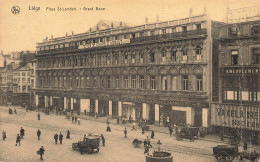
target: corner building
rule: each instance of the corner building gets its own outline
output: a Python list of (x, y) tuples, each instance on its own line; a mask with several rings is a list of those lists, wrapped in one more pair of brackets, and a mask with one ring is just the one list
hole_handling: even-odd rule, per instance
[(247, 21), (231, 23), (222, 26), (219, 40), (220, 44), (219, 57), (219, 103), (211, 103), (211, 123), (218, 131), (223, 130), (240, 131), (247, 136), (251, 136), (260, 133), (260, 60), (260, 42), (259, 38), (260, 34), (260, 21), (259, 16), (249, 17), (248, 16)]
[(46, 39), (42, 42), (37, 44), (37, 76), (36, 99), (36, 106), (41, 107), (52, 107), (56, 106), (62, 109), (71, 110), (82, 112), (86, 109), (87, 113), (92, 116), (97, 113), (101, 116), (109, 116), (114, 117), (121, 116), (132, 117), (133, 121), (142, 118), (148, 120), (150, 124), (165, 126), (169, 124), (187, 124), (209, 127), (209, 102), (217, 98), (212, 91), (217, 95), (218, 91), (217, 69), (217, 51), (218, 45), (215, 39), (219, 34), (219, 27), (221, 23), (209, 20), (206, 14), (202, 15), (192, 16), (182, 19), (163, 22), (147, 23), (143, 25), (130, 27), (124, 23), (110, 22), (101, 20), (93, 29), (85, 33), (57, 38)]

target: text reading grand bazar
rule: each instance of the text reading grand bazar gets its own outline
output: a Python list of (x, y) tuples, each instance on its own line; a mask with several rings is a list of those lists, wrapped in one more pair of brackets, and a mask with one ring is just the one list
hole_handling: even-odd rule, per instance
[[(46, 11), (77, 11), (77, 8), (75, 7), (56, 7), (58, 8), (52, 7), (46, 7)], [(99, 11), (106, 10), (106, 8), (102, 7), (81, 7), (83, 8), (79, 8), (79, 10), (90, 11), (95, 11), (93, 10)]]

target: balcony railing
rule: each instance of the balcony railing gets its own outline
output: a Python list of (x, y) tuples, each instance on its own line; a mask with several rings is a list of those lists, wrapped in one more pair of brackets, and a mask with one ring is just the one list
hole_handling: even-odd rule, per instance
[(172, 39), (186, 37), (191, 37), (196, 36), (203, 35), (207, 34), (207, 30), (205, 29), (201, 29), (203, 30), (196, 30), (184, 32), (171, 33), (159, 35), (147, 36), (143, 37), (133, 38), (131, 39), (131, 43), (142, 42), (149, 41), (153, 41), (167, 39)]
[(84, 92), (89, 91), (102, 94), (105, 93), (110, 93), (115, 94), (113, 93), (120, 94), (136, 94), (149, 96), (154, 95), (170, 96), (170, 95), (186, 97), (201, 98), (206, 98), (207, 93), (206, 92), (202, 92), (184, 91), (177, 91), (159, 90), (141, 89), (110, 89), (86, 87), (82, 88), (76, 87), (37, 87), (34, 89), (38, 90), (57, 91), (57, 90), (64, 91), (71, 91)]

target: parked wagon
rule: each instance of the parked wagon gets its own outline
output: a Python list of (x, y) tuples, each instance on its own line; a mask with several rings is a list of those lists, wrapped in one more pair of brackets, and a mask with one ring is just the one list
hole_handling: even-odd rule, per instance
[(176, 133), (179, 139), (184, 138), (188, 139), (190, 138), (190, 134), (196, 139), (198, 139), (198, 135), (199, 129), (198, 127), (194, 127), (182, 126), (176, 126)]
[(215, 147), (213, 147), (213, 154), (218, 161), (232, 161), (237, 155), (238, 157), (238, 146), (223, 145), (219, 145)]
[(94, 152), (99, 152), (99, 149), (100, 137), (96, 135), (94, 136), (87, 136), (83, 138), (83, 141), (76, 142), (72, 144), (73, 151), (74, 150), (80, 151), (81, 155), (82, 154), (85, 152), (89, 154), (96, 153)]

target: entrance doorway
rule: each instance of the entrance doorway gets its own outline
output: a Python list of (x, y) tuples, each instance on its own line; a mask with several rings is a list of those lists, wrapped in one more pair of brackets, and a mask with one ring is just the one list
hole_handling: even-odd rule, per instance
[(173, 110), (172, 113), (172, 120), (173, 124), (177, 125), (181, 125), (186, 124), (186, 111), (179, 111)]

